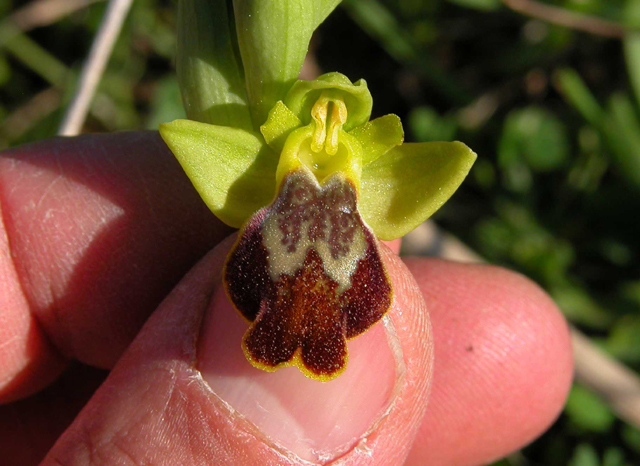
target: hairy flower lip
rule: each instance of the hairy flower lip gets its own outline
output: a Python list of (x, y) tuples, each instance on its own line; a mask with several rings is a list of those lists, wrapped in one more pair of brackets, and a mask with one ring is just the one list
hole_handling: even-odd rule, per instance
[(391, 283), (381, 259), (376, 239), (357, 212), (357, 191), (350, 180), (338, 173), (321, 185), (309, 170), (301, 166), (286, 176), (274, 203), (256, 213), (241, 231), (227, 259), (224, 270), (224, 282), (230, 301), (251, 325), (243, 340), (243, 348), (250, 363), (263, 370), (274, 371), (281, 367), (294, 365), (309, 377), (324, 381), (337, 377), (346, 367), (348, 356), (346, 341), (362, 333), (379, 320), (388, 310), (393, 299)]

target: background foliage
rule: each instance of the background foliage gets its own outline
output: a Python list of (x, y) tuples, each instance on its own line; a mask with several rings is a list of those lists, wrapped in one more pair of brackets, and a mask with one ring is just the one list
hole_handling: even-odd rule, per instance
[[(573, 11), (610, 21), (624, 38), (610, 38), (565, 28), (511, 10), (507, 5), (532, 1), (468, 0), (346, 0), (313, 37), (312, 56), (320, 70), (340, 70), (353, 80), (365, 77), (375, 98), (374, 117), (394, 112), (404, 120), (409, 141), (462, 140), (480, 155), (467, 182), (435, 219), (490, 261), (521, 271), (545, 287), (572, 322), (592, 337), (600, 346), (636, 370), (640, 369), (640, 39), (640, 0), (547, 0), (561, 16)], [(62, 18), (11, 17), (28, 3), (20, 0), (0, 0), (0, 77), (0, 148), (54, 136), (105, 8), (105, 2), (66, 0), (79, 7)], [(86, 132), (149, 128), (184, 115), (173, 68), (175, 49), (175, 5), (170, 0), (136, 0), (120, 37), (85, 126)], [(622, 466), (640, 464), (640, 432), (617, 419), (607, 406), (583, 386), (575, 385), (561, 419), (542, 438), (498, 465)]]

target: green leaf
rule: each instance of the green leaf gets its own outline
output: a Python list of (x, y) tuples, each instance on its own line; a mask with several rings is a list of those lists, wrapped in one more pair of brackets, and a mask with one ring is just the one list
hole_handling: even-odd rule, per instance
[(363, 166), (368, 164), (376, 160), (394, 147), (402, 144), (404, 137), (404, 133), (399, 116), (389, 114), (366, 123), (353, 129), (350, 134), (358, 139), (363, 149)]
[(169, 76), (158, 81), (156, 85), (156, 89), (153, 97), (151, 101), (150, 117), (146, 124), (146, 128), (156, 130), (161, 123), (186, 118), (185, 112), (181, 101), (179, 85), (175, 77)]
[(483, 11), (490, 11), (499, 9), (501, 6), (501, 0), (449, 0), (449, 2), (465, 7), (471, 8)]
[(288, 108), (282, 101), (278, 101), (269, 113), (267, 121), (259, 128), (268, 145), (277, 153), (281, 153), (288, 135), (295, 129), (301, 126), (301, 122), (295, 114), (291, 112)]
[(606, 349), (614, 356), (628, 363), (636, 363), (640, 362), (640, 338), (637, 337), (640, 335), (640, 315), (627, 315), (619, 318), (611, 328), (609, 335), (606, 341)]
[(569, 143), (564, 125), (554, 114), (543, 108), (531, 106), (521, 109), (511, 111), (507, 117), (499, 146), (499, 155), (498, 160), (501, 167), (506, 168), (513, 163), (524, 162), (532, 169), (539, 172), (553, 171), (563, 166), (569, 157)]
[(174, 154), (203, 200), (216, 216), (229, 225), (237, 228), (256, 211), (272, 201), (275, 191), (275, 175), (278, 161), (277, 157), (269, 147), (263, 143), (262, 137), (258, 134), (241, 129), (217, 126), (186, 120), (178, 120), (160, 126), (160, 134)]
[(629, 31), (624, 37), (623, 41), (625, 62), (629, 78), (630, 83), (634, 91), (637, 103), (640, 104), (640, 33), (637, 31), (640, 26), (640, 0), (627, 0), (624, 7), (623, 14), (624, 23), (636, 31)]
[(622, 428), (621, 435), (625, 445), (637, 453), (640, 453), (640, 429), (625, 423)]
[(506, 118), (498, 146), (498, 162), (502, 172), (504, 185), (512, 191), (523, 193), (531, 190), (533, 186), (533, 171), (542, 172), (557, 170), (565, 165), (569, 155), (569, 146), (568, 139), (564, 125), (554, 114), (543, 108), (532, 106), (511, 111)]
[(598, 102), (577, 72), (572, 69), (562, 69), (556, 72), (555, 76), (559, 89), (562, 93), (567, 101), (575, 107), (585, 120), (597, 127), (601, 127), (601, 123), (606, 116), (604, 111)]
[(589, 444), (582, 443), (575, 448), (573, 456), (567, 465), (572, 466), (600, 466), (599, 458), (597, 452), (593, 446)]
[(602, 466), (624, 466), (626, 465), (624, 452), (621, 448), (617, 447), (610, 447), (605, 450), (602, 461)]
[(603, 134), (611, 150), (611, 158), (616, 165), (621, 176), (630, 184), (636, 188), (640, 186), (640, 158), (637, 153), (640, 148), (640, 138), (638, 134), (640, 126), (631, 101), (626, 95), (619, 93), (613, 95), (609, 102), (608, 112), (604, 111), (576, 72), (568, 69), (558, 72), (557, 76), (560, 88), (565, 97), (582, 115), (585, 119)]
[(278, 100), (283, 100), (288, 90), (298, 77), (307, 52), (312, 33), (340, 1), (333, 0), (272, 0), (268, 1), (258, 0), (234, 0), (233, 4), (240, 51), (246, 75), (246, 86), (254, 125), (257, 129), (266, 119), (269, 111)]
[(630, 98), (623, 93), (616, 93), (610, 98), (608, 108), (610, 117), (605, 121), (603, 130), (612, 149), (611, 158), (621, 176), (636, 187), (640, 187), (640, 123)]
[(380, 239), (389, 240), (403, 236), (428, 218), (448, 200), (466, 177), (477, 156), (471, 149), (459, 142), (429, 142), (427, 143), (410, 143), (395, 147), (382, 157), (363, 168), (361, 194), (359, 208), (362, 216)]
[(401, 24), (386, 4), (395, 2), (381, 2), (377, 0), (345, 0), (343, 5), (357, 24), (377, 42), (395, 59), (420, 73), (421, 77), (429, 83), (429, 87), (443, 96), (451, 103), (457, 106), (467, 105), (473, 100), (473, 96), (461, 85), (451, 73), (446, 72), (436, 59), (429, 53), (423, 53), (419, 50), (404, 24)]
[(178, 35), (177, 72), (183, 101), (188, 118), (206, 123), (224, 126), (232, 126), (249, 130), (252, 127), (241, 65), (235, 51), (235, 35), (234, 26), (230, 19), (225, 0), (180, 0), (178, 7)]
[(630, 82), (636, 98), (636, 102), (640, 105), (640, 33), (636, 32), (626, 34), (623, 42), (624, 48), (625, 60)]
[(12, 72), (11, 66), (7, 60), (5, 54), (0, 54), (0, 86), (4, 86), (9, 80), (11, 76)]
[(373, 100), (369, 91), (365, 80), (361, 79), (353, 83), (343, 74), (336, 72), (329, 72), (311, 81), (297, 81), (291, 88), (283, 102), (305, 125), (311, 121), (311, 110), (323, 91), (334, 93), (343, 98), (348, 111), (347, 119), (343, 129), (348, 132), (358, 126), (365, 124), (370, 118), (373, 104)]
[(573, 385), (565, 407), (565, 412), (573, 424), (582, 429), (593, 432), (606, 432), (610, 430), (615, 420), (615, 416), (609, 407), (599, 398), (592, 392), (580, 385)]
[(588, 292), (580, 287), (563, 285), (552, 287), (549, 291), (553, 299), (566, 317), (572, 322), (598, 329), (606, 329), (611, 323), (614, 317), (607, 310), (602, 308), (598, 302), (590, 296)]
[(422, 106), (413, 109), (409, 115), (408, 120), (409, 126), (415, 137), (419, 142), (436, 141), (448, 141), (455, 139), (455, 135), (457, 130), (457, 123), (456, 118), (453, 114), (440, 116), (436, 110), (430, 107)]

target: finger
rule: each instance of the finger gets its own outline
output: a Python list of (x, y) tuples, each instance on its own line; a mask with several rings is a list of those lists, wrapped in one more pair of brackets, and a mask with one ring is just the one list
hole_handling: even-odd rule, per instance
[(22, 396), (30, 395), (56, 378), (66, 365), (65, 358), (57, 352), (48, 340), (35, 318), (29, 311), (29, 306), (22, 291), (10, 252), (8, 239), (2, 227), (2, 208), (0, 204), (0, 372), (0, 404), (9, 402)]
[(384, 256), (395, 287), (395, 298), (387, 323), (379, 324), (350, 343), (350, 360), (346, 371), (334, 381), (323, 383), (307, 379), (295, 368), (284, 368), (275, 373), (266, 373), (250, 366), (242, 354), (240, 339), (246, 325), (232, 308), (221, 286), (221, 267), (231, 242), (227, 241), (212, 252), (180, 283), (147, 323), (136, 340), (86, 407), (49, 453), (43, 464), (91, 465), (96, 458), (106, 465), (128, 461), (137, 464), (178, 464), (299, 465), (305, 462), (327, 464), (338, 458), (341, 465), (402, 464), (425, 409), (431, 365), (431, 340), (429, 327), (419, 290), (401, 262), (385, 248)]
[(465, 264), (423, 258), (407, 260), (407, 265), (414, 275), (424, 295), (433, 323), (435, 350), (435, 363), (433, 388), (427, 412), (406, 465), (463, 466), (487, 464), (527, 444), (546, 430), (561, 411), (571, 384), (573, 365), (568, 329), (566, 322), (551, 299), (536, 285), (521, 275), (497, 267)]
[[(90, 136), (41, 142), (4, 152), (0, 158), (0, 200), (5, 231), (11, 251), (0, 256), (4, 269), (14, 268), (15, 275), (0, 283), (0, 297), (12, 293), (14, 315), (6, 325), (14, 327), (0, 335), (0, 347), (32, 338), (33, 345), (20, 344), (13, 357), (19, 366), (29, 360), (34, 367), (53, 356), (40, 337), (31, 337), (37, 327), (26, 313), (28, 307), (50, 340), (64, 355), (101, 367), (111, 367), (133, 338), (147, 317), (193, 263), (229, 232), (206, 208), (171, 154), (155, 132)], [(0, 373), (0, 380), (15, 380), (15, 375)], [(48, 378), (43, 373), (41, 383)]]
[(396, 239), (388, 241), (382, 241), (382, 243), (386, 245), (389, 249), (397, 255), (400, 253), (401, 243), (401, 238)]

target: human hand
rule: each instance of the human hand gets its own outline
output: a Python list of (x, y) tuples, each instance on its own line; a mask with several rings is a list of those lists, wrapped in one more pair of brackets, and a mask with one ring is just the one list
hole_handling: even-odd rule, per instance
[[(350, 361), (346, 373), (326, 384), (304, 378), (295, 368), (267, 374), (246, 364), (239, 342), (246, 325), (230, 306), (220, 285), (220, 269), (231, 243), (222, 239), (231, 232), (209, 213), (156, 133), (126, 133), (42, 142), (5, 153), (0, 160), (0, 210), (6, 235), (0, 234), (0, 401), (0, 448), (6, 466), (36, 464), (47, 454), (42, 465), (145, 464), (302, 464), (301, 460), (358, 465), (480, 465), (511, 452), (533, 439), (549, 425), (561, 409), (571, 381), (572, 363), (567, 326), (554, 304), (536, 285), (517, 274), (496, 267), (459, 264), (435, 259), (413, 258), (402, 261), (386, 248), (383, 255), (395, 286), (396, 300), (386, 320), (350, 343)], [(155, 307), (196, 260), (213, 248), (183, 279), (153, 313)], [(54, 382), (72, 358), (85, 364), (75, 364)], [(114, 368), (105, 381), (103, 372), (89, 367)]]

